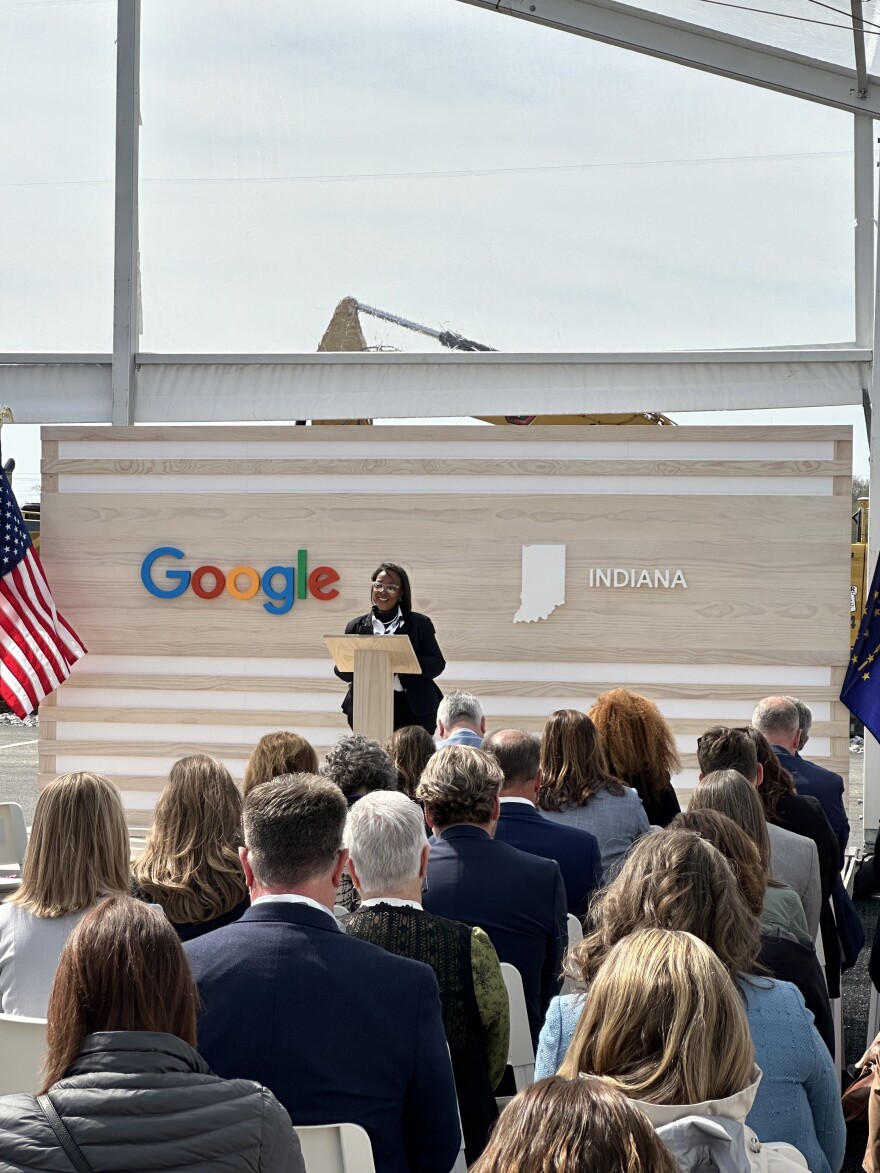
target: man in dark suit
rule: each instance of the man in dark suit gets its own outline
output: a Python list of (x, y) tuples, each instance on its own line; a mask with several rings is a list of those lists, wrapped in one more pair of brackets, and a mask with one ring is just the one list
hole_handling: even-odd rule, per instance
[(810, 795), (819, 801), (840, 843), (842, 867), (850, 832), (850, 826), (844, 803), (844, 784), (842, 776), (803, 757), (803, 751), (809, 739), (812, 723), (812, 712), (805, 702), (793, 697), (785, 697), (797, 708), (799, 720), (798, 738), (793, 755), (789, 755), (784, 746), (776, 752), (781, 762), (794, 776), (798, 793)]
[(500, 814), (494, 838), (522, 851), (556, 861), (560, 866), (566, 891), (568, 912), (580, 919), (586, 914), (591, 893), (602, 884), (601, 855), (596, 837), (587, 831), (554, 822), (544, 817), (536, 808), (535, 798), (541, 783), (540, 758), (540, 740), (536, 735), (515, 729), (508, 729), (489, 734), (481, 746), (496, 758), (504, 776), (499, 798)]
[(252, 1079), (271, 1088), (297, 1126), (351, 1121), (364, 1127), (370, 1137), (377, 1169), (385, 1173), (449, 1173), (461, 1145), (453, 1078), (441, 1015), (437, 980), (429, 966), (399, 957), (343, 933), (330, 909), (349, 853), (341, 847), (348, 806), (338, 786), (313, 775), (279, 777), (254, 789), (245, 800), (242, 862), (253, 904), (239, 921), (187, 943), (186, 950), (200, 993), (199, 1050), (217, 1075)]
[(532, 1037), (536, 1041), (550, 1000), (559, 991), (562, 956), (567, 942), (567, 918), (565, 889), (558, 863), (516, 849), (492, 838), (499, 816), (498, 792), (504, 777), (495, 757), (479, 749), (452, 745), (435, 753), (423, 771), (417, 792), (435, 836), (428, 864), (424, 907), (430, 913), (482, 928), (488, 935), (500, 959), (515, 966), (522, 977)]

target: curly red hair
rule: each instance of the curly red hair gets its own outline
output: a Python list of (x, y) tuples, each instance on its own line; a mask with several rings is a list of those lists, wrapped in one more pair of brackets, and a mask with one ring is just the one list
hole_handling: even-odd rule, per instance
[(656, 801), (669, 786), (672, 774), (678, 772), (681, 766), (672, 732), (655, 703), (647, 698), (620, 687), (599, 696), (588, 714), (599, 734), (611, 773), (637, 791), (643, 800)]

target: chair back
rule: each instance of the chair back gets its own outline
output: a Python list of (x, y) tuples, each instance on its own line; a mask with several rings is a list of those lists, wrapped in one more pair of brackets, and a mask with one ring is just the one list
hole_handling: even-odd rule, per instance
[(42, 1069), (47, 1049), (46, 1020), (6, 1014), (0, 1014), (0, 1055), (2, 1059), (0, 1066), (0, 1095), (21, 1093), (36, 1094), (42, 1083)]
[(27, 832), (22, 808), (18, 803), (4, 802), (0, 804), (0, 866), (16, 868), (20, 871), (23, 865), (25, 852), (27, 845)]
[(568, 942), (569, 948), (583, 940), (583, 929), (581, 921), (573, 914), (569, 913), (567, 917)]
[(313, 1126), (294, 1126), (300, 1142), (306, 1173), (376, 1173), (370, 1139), (367, 1133), (361, 1126), (349, 1123)]
[(535, 1059), (521, 975), (517, 969), (509, 963), (501, 963), (501, 970), (508, 996), (510, 1021), (509, 1064), (513, 1070), (516, 1089), (518, 1091), (534, 1082), (534, 1069)]

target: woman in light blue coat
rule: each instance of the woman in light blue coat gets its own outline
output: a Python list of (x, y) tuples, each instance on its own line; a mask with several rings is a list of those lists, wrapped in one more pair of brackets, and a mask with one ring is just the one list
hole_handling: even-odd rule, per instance
[[(742, 897), (730, 866), (717, 849), (690, 831), (662, 831), (636, 844), (617, 877), (593, 907), (595, 930), (569, 953), (565, 970), (586, 989), (613, 944), (641, 928), (662, 928), (688, 931), (709, 945), (730, 973), (742, 995), (762, 1079), (746, 1122), (764, 1142), (788, 1142), (800, 1150), (812, 1173), (838, 1173), (843, 1161), (846, 1134), (833, 1062), (796, 987), (754, 974), (760, 943), (759, 924)], [(554, 1073), (564, 1058), (588, 994), (581, 993), (553, 999), (540, 1037), (536, 1062), (536, 1079)]]
[(585, 714), (572, 709), (554, 711), (545, 723), (541, 744), (541, 761), (542, 782), (536, 801), (541, 813), (548, 819), (591, 832), (597, 838), (606, 880), (613, 876), (633, 842), (649, 830), (648, 820), (638, 792), (625, 785), (610, 774), (598, 734), (592, 721)]

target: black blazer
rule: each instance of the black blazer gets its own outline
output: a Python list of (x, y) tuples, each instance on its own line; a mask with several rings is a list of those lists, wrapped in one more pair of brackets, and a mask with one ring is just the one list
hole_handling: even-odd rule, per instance
[(782, 765), (793, 775), (797, 792), (802, 795), (813, 797), (819, 802), (838, 840), (840, 847), (840, 867), (843, 867), (845, 852), (850, 832), (850, 826), (844, 806), (844, 786), (843, 777), (798, 755), (792, 755), (774, 744), (773, 749)]
[(432, 914), (483, 928), (491, 940), (501, 962), (513, 964), (521, 973), (533, 1041), (537, 1040), (550, 1001), (560, 990), (562, 957), (567, 944), (567, 910), (565, 889), (558, 863), (526, 853), (490, 837), (484, 829), (470, 825), (457, 825), (444, 830), (439, 838), (432, 840), (423, 905)]
[[(433, 624), (427, 616), (414, 612), (404, 615), (403, 621), (396, 633), (409, 637), (422, 670), (420, 674), (401, 674), (399, 678), (410, 710), (420, 723), (433, 728), (443, 694), (433, 680), (444, 671), (446, 663), (437, 641)], [(345, 628), (345, 634), (373, 634), (372, 615), (368, 613), (350, 621)], [(340, 707), (350, 720), (353, 710), (353, 673), (342, 672), (334, 668), (336, 674), (350, 685)]]
[(566, 890), (568, 912), (581, 919), (586, 914), (591, 893), (602, 884), (603, 875), (600, 850), (596, 837), (588, 831), (568, 826), (544, 817), (533, 805), (522, 802), (505, 801), (502, 792), (501, 811), (494, 838), (519, 850), (558, 862)]
[(269, 1087), (287, 1110), (295, 1126), (349, 1121), (362, 1125), (370, 1136), (377, 1170), (387, 1173), (450, 1173), (461, 1143), (454, 1082), (442, 1020), (437, 978), (427, 965), (400, 957), (346, 935), (328, 913), (302, 904), (276, 901), (253, 905), (238, 921), (184, 944), (203, 1006), (198, 1025), (198, 1049), (217, 1076), (252, 1079)]

